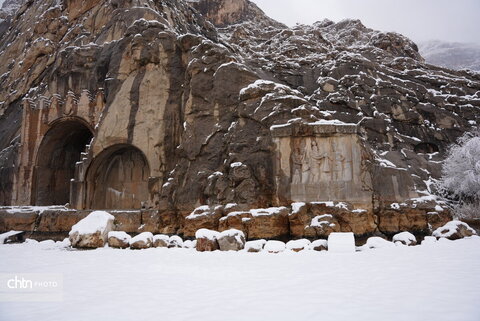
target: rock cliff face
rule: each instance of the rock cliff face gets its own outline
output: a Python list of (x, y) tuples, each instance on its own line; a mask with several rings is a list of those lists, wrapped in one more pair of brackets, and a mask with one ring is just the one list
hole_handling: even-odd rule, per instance
[[(339, 230), (355, 230), (357, 234), (375, 233), (380, 227), (389, 234), (421, 218), (417, 230), (427, 230), (433, 213), (444, 211), (430, 197), (433, 180), (438, 178), (445, 149), (462, 133), (476, 126), (480, 104), (480, 75), (472, 72), (457, 72), (425, 64), (415, 44), (401, 35), (374, 31), (353, 20), (339, 22), (323, 21), (310, 26), (287, 27), (267, 17), (250, 1), (209, 0), (191, 1), (112, 1), (27, 1), (10, 19), (0, 41), (0, 205), (62, 205), (66, 203), (77, 209), (143, 209), (138, 225), (152, 232), (170, 233), (225, 226), (243, 229), (250, 238), (326, 235), (317, 216), (329, 214)], [(315, 210), (317, 201), (347, 202), (349, 215)], [(309, 202), (308, 209), (299, 219), (293, 215), (292, 202)], [(248, 210), (272, 206), (286, 208), (272, 216)], [(219, 208), (197, 215), (193, 210), (200, 206)], [(412, 213), (411, 218), (399, 217), (402, 213)], [(309, 222), (310, 229), (304, 232), (303, 225)], [(292, 221), (302, 225), (291, 229)], [(248, 214), (229, 215), (234, 211)]]

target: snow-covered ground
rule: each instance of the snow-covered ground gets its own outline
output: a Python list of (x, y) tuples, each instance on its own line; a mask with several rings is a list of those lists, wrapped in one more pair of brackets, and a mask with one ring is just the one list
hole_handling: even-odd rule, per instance
[(0, 302), (0, 320), (43, 320), (210, 320), (397, 320), (480, 321), (480, 236), (456, 241), (444, 241), (412, 247), (398, 246), (352, 253), (336, 253), (305, 251), (297, 253), (288, 251), (279, 254), (236, 252), (199, 252), (189, 249), (177, 249), (117, 250), (108, 248), (86, 251), (71, 250), (56, 244), (37, 244), (0, 245), (0, 273), (58, 273), (63, 275), (63, 300), (59, 302)]

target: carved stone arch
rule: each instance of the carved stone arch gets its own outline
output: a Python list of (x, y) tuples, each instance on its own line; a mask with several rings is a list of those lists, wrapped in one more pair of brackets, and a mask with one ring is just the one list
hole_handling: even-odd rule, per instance
[(48, 130), (45, 134), (36, 152), (35, 165), (33, 169), (32, 200), (32, 204), (39, 205), (62, 205), (69, 202), (70, 192), (70, 182), (75, 173), (75, 164), (81, 159), (81, 153), (85, 151), (85, 147), (92, 140), (94, 132), (89, 123), (78, 117), (64, 117), (56, 120), (50, 124)]
[(147, 159), (142, 151), (133, 145), (127, 144), (117, 144), (107, 148), (95, 157), (87, 170), (86, 179), (86, 208), (93, 209), (141, 209), (149, 199), (149, 193), (148, 182), (150, 174), (150, 168)]

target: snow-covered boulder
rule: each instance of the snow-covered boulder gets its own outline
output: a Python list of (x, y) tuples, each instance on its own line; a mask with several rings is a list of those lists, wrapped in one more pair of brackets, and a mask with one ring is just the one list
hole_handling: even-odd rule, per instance
[(284, 242), (275, 240), (270, 240), (269, 242), (268, 240), (264, 247), (264, 250), (270, 253), (277, 253), (285, 251), (286, 245)]
[(170, 236), (169, 241), (168, 249), (169, 248), (182, 248), (183, 246), (183, 241), (181, 237), (177, 235), (172, 235), (174, 236)]
[(108, 234), (108, 243), (109, 247), (116, 248), (120, 248), (124, 249), (129, 247), (131, 236), (125, 232), (121, 231), (110, 231)]
[(23, 231), (10, 231), (0, 235), (0, 244), (15, 243), (21, 243), (25, 242), (25, 232)]
[(196, 245), (197, 241), (195, 240), (185, 240), (183, 243), (183, 248), (190, 249), (195, 249), (196, 247)]
[(256, 253), (262, 251), (267, 241), (263, 239), (258, 240), (250, 241), (249, 241), (245, 243), (245, 247), (244, 250), (248, 252)]
[(230, 229), (220, 233), (217, 240), (219, 247), (221, 251), (238, 251), (244, 249), (245, 245), (245, 236), (243, 232), (239, 230), (235, 229)]
[(220, 235), (220, 233), (219, 232), (207, 229), (200, 229), (196, 231), (195, 235), (197, 243), (196, 242), (196, 247), (197, 251), (203, 252), (206, 251), (214, 251), (219, 249), (218, 239)]
[(329, 235), (328, 240), (328, 251), (338, 253), (351, 253), (355, 252), (355, 243), (354, 234), (351, 232), (347, 232), (343, 233), (339, 232), (334, 232)]
[(451, 240), (455, 240), (474, 235), (476, 235), (476, 231), (467, 224), (463, 222), (459, 221), (451, 221), (443, 226), (435, 230), (431, 235), (437, 238), (447, 238)]
[(380, 237), (370, 237), (369, 239), (368, 237), (366, 244), (361, 248), (366, 249), (375, 249), (384, 248), (393, 247), (396, 245), (395, 244), (391, 242)]
[(321, 239), (313, 241), (309, 246), (310, 251), (311, 250), (320, 251), (324, 251), (328, 250), (328, 244), (327, 240)]
[(396, 244), (400, 243), (408, 246), (413, 246), (417, 244), (417, 242), (416, 238), (412, 233), (404, 231), (393, 236), (392, 241)]
[(107, 242), (108, 234), (113, 228), (114, 216), (104, 211), (94, 211), (74, 225), (72, 227), (69, 233), (69, 237), (72, 247), (77, 248), (94, 248), (103, 247)]
[(168, 235), (160, 234), (159, 235), (155, 235), (153, 238), (153, 247), (157, 248), (158, 247), (168, 247), (169, 245), (169, 241), (170, 237)]
[(153, 242), (153, 234), (150, 232), (143, 232), (132, 238), (131, 237), (130, 244), (130, 248), (133, 249), (144, 249), (149, 248), (152, 246)]
[(311, 243), (312, 242), (307, 239), (301, 239), (297, 240), (292, 240), (286, 243), (286, 249), (289, 250), (296, 252), (300, 252), (300, 251), (308, 249)]

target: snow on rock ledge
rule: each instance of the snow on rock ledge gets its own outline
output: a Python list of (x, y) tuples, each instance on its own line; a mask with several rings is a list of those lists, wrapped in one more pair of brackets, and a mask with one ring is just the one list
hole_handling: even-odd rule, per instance
[(472, 229), (469, 225), (463, 222), (459, 221), (451, 221), (436, 230), (431, 234), (435, 237), (440, 238), (447, 238), (451, 240), (455, 240), (474, 235), (476, 235), (476, 231)]
[(74, 225), (69, 233), (69, 239), (73, 248), (94, 248), (103, 247), (107, 242), (108, 233), (113, 229), (114, 216), (104, 211), (94, 211)]

